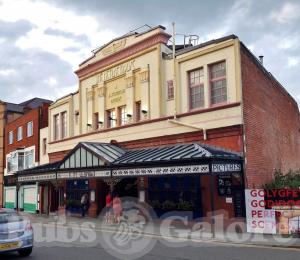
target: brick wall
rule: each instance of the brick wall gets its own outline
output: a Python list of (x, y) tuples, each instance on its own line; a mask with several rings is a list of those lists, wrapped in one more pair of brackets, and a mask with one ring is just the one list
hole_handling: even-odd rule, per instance
[[(203, 135), (202, 131), (193, 132), (175, 135), (164, 136), (152, 138), (143, 139), (131, 141), (118, 143), (122, 148), (131, 149), (137, 149), (149, 147), (153, 147), (171, 145), (178, 143), (187, 143), (198, 142), (205, 143), (210, 145), (222, 147), (229, 150), (236, 152), (243, 152), (242, 131), (242, 126), (238, 125), (236, 126), (227, 127), (216, 129), (212, 129), (207, 132), (208, 140), (203, 140)], [(55, 162), (61, 160), (67, 155), (70, 150), (66, 150), (49, 154), (49, 162)]]
[[(10, 123), (6, 125), (5, 130), (5, 155), (10, 153), (10, 152), (14, 151), (18, 148), (28, 147), (33, 146), (35, 146), (35, 161), (39, 161), (39, 109), (35, 109), (29, 111), (19, 118)], [(33, 135), (29, 137), (27, 137), (27, 123), (31, 121), (33, 121)], [(21, 125), (23, 128), (22, 140), (18, 141), (17, 140), (17, 130)], [(13, 130), (13, 143), (9, 144), (8, 140), (9, 132)]]
[(130, 149), (136, 149), (148, 147), (153, 147), (166, 145), (170, 145), (178, 143), (186, 143), (199, 142), (211, 145), (216, 146), (222, 147), (229, 150), (237, 152), (243, 152), (242, 130), (242, 126), (238, 125), (237, 126), (233, 126), (215, 129), (207, 130), (207, 140), (204, 140), (202, 131), (193, 132), (175, 135), (157, 137), (131, 141), (119, 143), (122, 147)]
[(71, 150), (64, 150), (66, 151), (61, 151), (47, 154), (49, 155), (49, 163), (51, 163), (59, 161), (63, 159), (70, 151)]
[(44, 128), (48, 126), (48, 112), (49, 104), (47, 103), (43, 103), (40, 110), (40, 129)]
[[(16, 150), (17, 148), (35, 146), (35, 161), (39, 161), (39, 134), (40, 129), (48, 125), (48, 110), (49, 104), (44, 103), (39, 108), (28, 110), (25, 114), (20, 117), (9, 123), (5, 127), (5, 136), (4, 140), (5, 146), (5, 154), (9, 153)], [(33, 135), (27, 138), (27, 123), (31, 121), (33, 122)], [(23, 137), (21, 141), (17, 141), (17, 130), (19, 126), (23, 126)], [(10, 144), (8, 142), (9, 131), (13, 131), (13, 142), (14, 143)]]
[(296, 103), (282, 87), (277, 81), (272, 78), (268, 72), (263, 69), (259, 62), (254, 59), (247, 49), (242, 45), (241, 52), (243, 99), (244, 128), (245, 132), (246, 160), (246, 183), (249, 188), (258, 187), (271, 180), (275, 169), (281, 169), (285, 172), (291, 169), (300, 169), (300, 135), (299, 130), (300, 126), (299, 119), (299, 111)]
[(6, 107), (5, 103), (0, 102), (0, 209), (3, 205), (3, 197), (2, 199), (3, 191), (3, 182), (4, 166), (3, 168), (4, 162), (4, 135), (5, 117), (5, 111)]

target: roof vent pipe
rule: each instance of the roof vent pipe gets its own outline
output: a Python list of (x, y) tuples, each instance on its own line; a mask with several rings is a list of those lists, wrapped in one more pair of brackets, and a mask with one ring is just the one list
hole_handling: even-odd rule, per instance
[(259, 58), (260, 63), (263, 65), (264, 56), (262, 55), (260, 55)]

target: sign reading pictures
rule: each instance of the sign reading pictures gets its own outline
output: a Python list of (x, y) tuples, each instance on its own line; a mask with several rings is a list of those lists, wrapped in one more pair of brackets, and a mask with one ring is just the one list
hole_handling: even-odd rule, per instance
[(242, 168), (241, 164), (236, 163), (226, 164), (219, 163), (217, 164), (212, 164), (212, 171), (213, 173), (228, 172), (239, 172), (243, 169)]
[(113, 176), (137, 176), (158, 175), (162, 175), (183, 174), (188, 174), (205, 173), (209, 173), (209, 166), (208, 164), (206, 165), (201, 165), (183, 166), (163, 167), (148, 168), (144, 168), (128, 169), (113, 170)]

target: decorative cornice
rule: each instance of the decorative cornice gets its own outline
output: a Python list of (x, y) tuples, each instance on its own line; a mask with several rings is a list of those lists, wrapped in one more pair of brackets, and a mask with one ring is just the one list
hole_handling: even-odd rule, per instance
[(159, 43), (161, 43), (166, 44), (171, 36), (169, 34), (162, 32), (159, 33), (154, 35), (119, 51), (114, 53), (113, 54), (93, 63), (89, 64), (84, 67), (77, 70), (75, 72), (79, 78), (83, 77), (104, 67), (131, 56), (135, 54), (151, 47)]

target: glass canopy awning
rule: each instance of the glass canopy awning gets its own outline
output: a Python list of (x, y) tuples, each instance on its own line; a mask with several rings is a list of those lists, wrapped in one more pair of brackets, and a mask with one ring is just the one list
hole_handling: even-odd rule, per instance
[(242, 164), (243, 158), (240, 154), (232, 152), (219, 148), (198, 143), (186, 144), (178, 144), (169, 146), (129, 150), (125, 149), (113, 144), (103, 143), (81, 142), (66, 155), (64, 159), (58, 162), (43, 165), (33, 168), (17, 172), (17, 182), (32, 182), (68, 179), (93, 178), (125, 177), (144, 176), (153, 176), (179, 174), (203, 174), (214, 174), (235, 172), (242, 172)]

